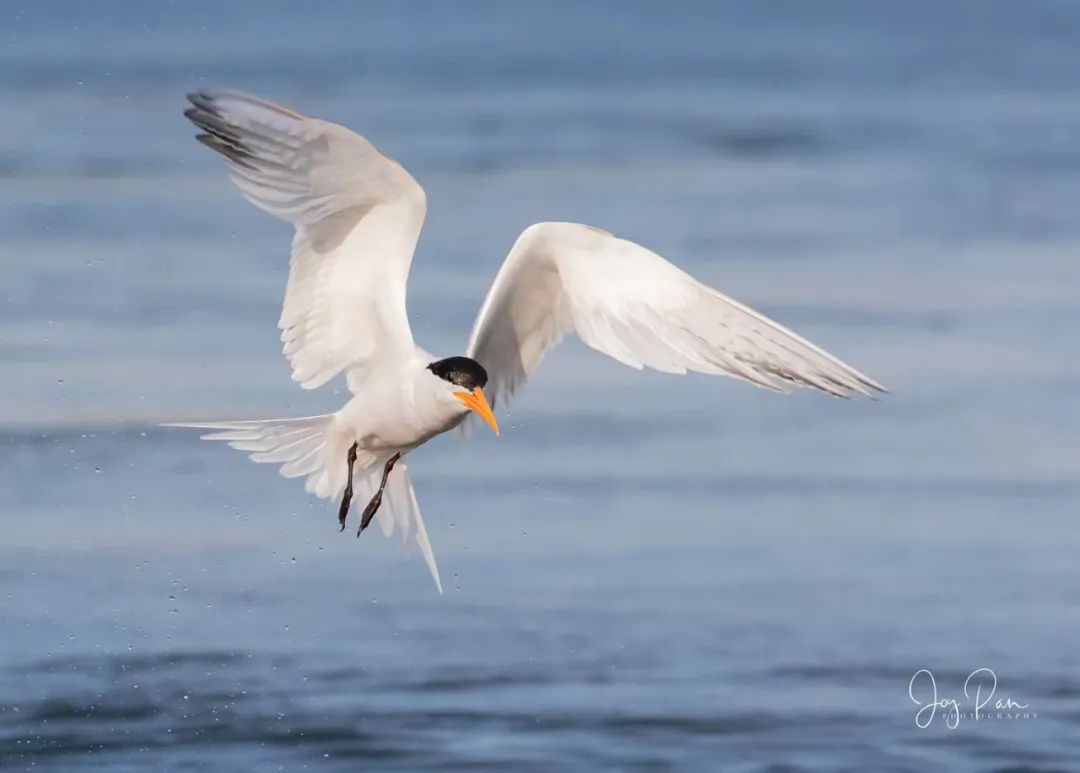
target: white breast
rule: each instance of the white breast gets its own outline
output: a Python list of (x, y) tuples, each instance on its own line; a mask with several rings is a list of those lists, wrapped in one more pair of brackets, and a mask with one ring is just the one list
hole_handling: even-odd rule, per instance
[(421, 357), (399, 369), (377, 371), (357, 387), (357, 393), (338, 413), (341, 423), (355, 435), (354, 439), (362, 448), (374, 451), (407, 451), (460, 424), (468, 412), (457, 400), (447, 400), (436, 377), (426, 369), (427, 359)]

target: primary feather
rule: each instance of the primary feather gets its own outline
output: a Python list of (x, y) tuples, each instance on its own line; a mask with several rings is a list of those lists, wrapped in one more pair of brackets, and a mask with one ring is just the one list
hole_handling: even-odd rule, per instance
[(319, 387), (345, 369), (366, 372), (374, 365), (412, 354), (414, 344), (405, 309), (406, 282), (426, 211), (424, 189), (396, 162), (382, 154), (365, 138), (337, 124), (310, 118), (260, 98), (230, 91), (200, 91), (187, 96), (192, 105), (184, 114), (204, 132), (197, 139), (226, 158), (232, 179), (252, 204), (295, 226), (287, 291), (279, 323), (285, 354), (293, 368), (292, 377), (305, 388)]
[(489, 371), (488, 395), (492, 402), (508, 400), (535, 370), (547, 352), (567, 333), (575, 330), (586, 344), (634, 368), (648, 367), (671, 373), (697, 372), (732, 376), (775, 391), (785, 391), (788, 384), (812, 388), (843, 398), (885, 391), (881, 385), (772, 320), (707, 286), (646, 248), (592, 227), (570, 223), (540, 223), (527, 228), (516, 241), (491, 288), (474, 325), (467, 352)]

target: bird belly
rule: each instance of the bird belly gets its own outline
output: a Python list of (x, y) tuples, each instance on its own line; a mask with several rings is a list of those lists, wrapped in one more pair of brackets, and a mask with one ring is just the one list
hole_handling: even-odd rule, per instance
[(377, 395), (370, 393), (354, 397), (339, 413), (340, 422), (352, 436), (360, 448), (377, 453), (385, 453), (408, 452), (434, 437), (460, 424), (463, 418), (460, 414), (427, 415), (416, 411), (414, 407), (405, 403), (398, 392), (386, 399), (378, 399)]

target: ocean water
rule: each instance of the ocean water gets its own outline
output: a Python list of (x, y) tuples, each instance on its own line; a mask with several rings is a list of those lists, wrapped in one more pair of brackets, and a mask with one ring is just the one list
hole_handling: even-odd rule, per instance
[[(1080, 216), (1080, 7), (1068, 2), (586, 3), (15, 3), (0, 5), (0, 357), (0, 768), (15, 770), (418, 770), (1051, 771), (1080, 769), (1080, 357)], [(413, 268), (409, 300), (415, 337), (433, 352), (460, 354), (478, 305), (515, 236), (535, 220), (578, 219), (636, 240), (826, 347), (894, 390), (879, 402), (773, 395), (730, 380), (632, 372), (571, 340), (552, 355), (509, 412), (500, 411), (503, 437), (438, 438), (409, 459), (447, 591), (438, 596), (419, 557), (375, 534), (338, 534), (335, 507), (236, 452), (156, 424), (170, 420), (306, 415), (335, 409), (347, 399), (343, 384), (303, 393), (290, 380), (275, 328), (285, 277), (289, 228), (246, 205), (181, 115), (186, 90), (219, 84), (252, 91), (358, 129), (407, 166), (428, 190), (431, 211)], [(987, 705), (976, 719), (963, 684), (976, 669), (991, 669), (1011, 719)], [(925, 668), (960, 716), (916, 714), (930, 694)]]

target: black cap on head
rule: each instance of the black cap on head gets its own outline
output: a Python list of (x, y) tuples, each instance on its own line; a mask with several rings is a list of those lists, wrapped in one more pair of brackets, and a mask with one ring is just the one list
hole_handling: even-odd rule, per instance
[(470, 390), (486, 385), (488, 378), (486, 370), (477, 362), (471, 358), (460, 356), (456, 356), (443, 359), (430, 364), (426, 367), (440, 378), (461, 387)]

